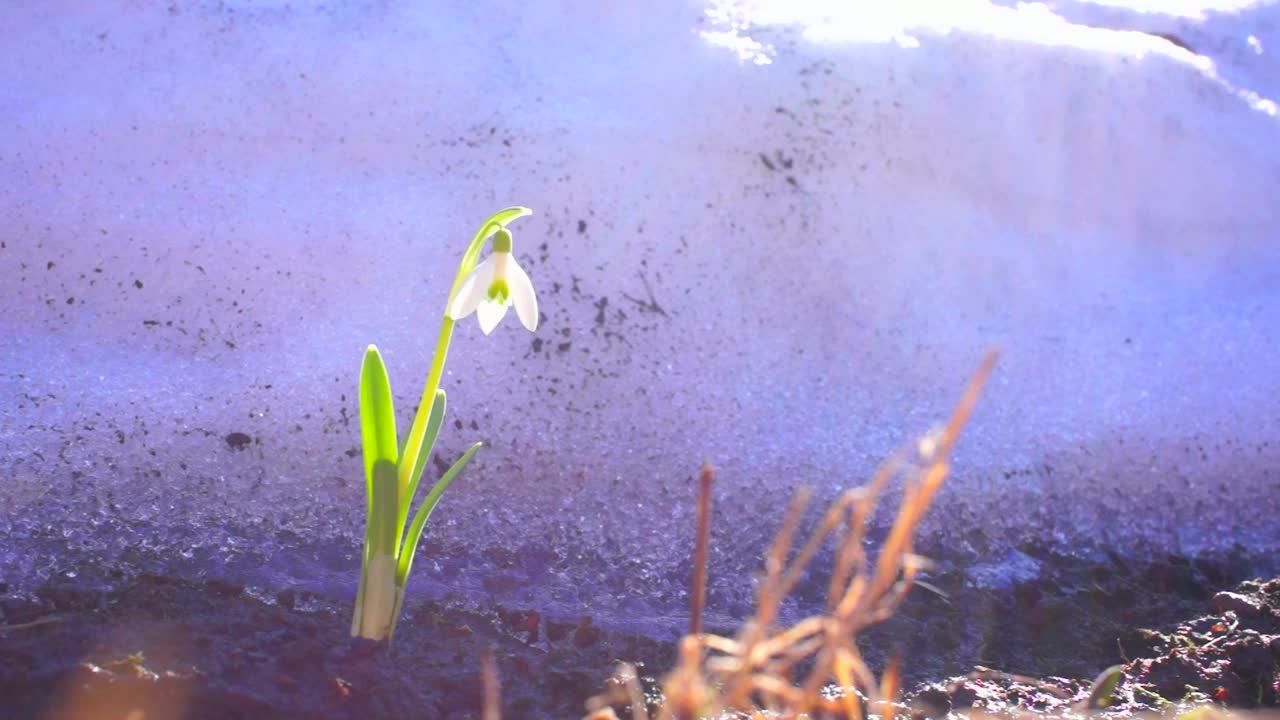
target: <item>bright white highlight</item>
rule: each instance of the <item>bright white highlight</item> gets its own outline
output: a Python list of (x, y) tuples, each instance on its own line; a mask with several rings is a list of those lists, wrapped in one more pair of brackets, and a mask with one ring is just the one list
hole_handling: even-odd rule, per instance
[[(1097, 23), (1071, 22), (1041, 2), (1021, 2), (1011, 5), (985, 0), (844, 0), (710, 0), (705, 13), (709, 26), (700, 33), (708, 43), (731, 50), (743, 62), (767, 66), (777, 54), (768, 38), (782, 28), (797, 31), (803, 40), (817, 44), (892, 43), (904, 48), (916, 48), (929, 39), (958, 31), (967, 34), (1136, 57), (1159, 53), (1190, 66), (1223, 85), (1256, 110), (1275, 116), (1276, 104), (1246, 88), (1238, 88), (1221, 77), (1211, 58), (1191, 52), (1153, 33), (1107, 27), (1104, 15), (1118, 9), (1197, 21), (1210, 13), (1235, 13), (1258, 4), (1261, 0), (1081, 0), (1074, 6), (1075, 14), (1098, 15)], [(1250, 35), (1249, 48), (1261, 55), (1261, 41)]]

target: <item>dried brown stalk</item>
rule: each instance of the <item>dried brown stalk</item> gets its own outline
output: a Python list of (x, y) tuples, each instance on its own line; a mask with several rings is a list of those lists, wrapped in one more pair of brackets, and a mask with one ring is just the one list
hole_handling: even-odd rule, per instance
[(497, 666), (492, 648), (486, 648), (482, 651), (481, 662), (482, 702), (482, 720), (501, 720), (501, 691)]
[[(945, 427), (919, 441), (911, 452), (896, 452), (877, 472), (867, 486), (842, 494), (792, 559), (796, 533), (810, 494), (805, 489), (797, 493), (765, 558), (765, 572), (757, 593), (755, 616), (747, 620), (734, 639), (701, 632), (702, 586), (696, 574), (691, 634), (681, 642), (679, 662), (663, 683), (665, 698), (659, 720), (685, 720), (720, 716), (728, 710), (759, 717), (764, 709), (792, 719), (803, 715), (863, 720), (869, 708), (892, 720), (901, 685), (900, 665), (896, 656), (879, 682), (863, 660), (856, 643), (858, 632), (893, 615), (928, 562), (914, 553), (914, 535), (949, 472), (949, 456), (995, 363), (996, 352), (987, 353)], [(827, 614), (804, 619), (788, 628), (774, 627), (782, 601), (792, 591), (823, 544), (834, 535), (837, 551), (828, 589)], [(905, 481), (903, 496), (886, 540), (870, 567), (862, 545), (879, 496), (895, 477)], [(647, 720), (642, 703), (616, 694), (594, 698), (596, 712), (611, 702), (631, 702), (634, 720)], [(705, 583), (704, 511), (699, 502), (699, 549), (695, 550), (695, 567)], [(794, 669), (807, 666), (807, 674), (798, 685), (791, 679)], [(833, 683), (842, 691), (824, 698), (822, 690)]]
[(694, 575), (691, 602), (690, 635), (699, 635), (702, 631), (702, 616), (705, 605), (708, 573), (708, 557), (710, 526), (711, 491), (714, 478), (714, 468), (707, 462), (703, 465), (700, 475), (697, 508), (697, 529), (694, 558)]

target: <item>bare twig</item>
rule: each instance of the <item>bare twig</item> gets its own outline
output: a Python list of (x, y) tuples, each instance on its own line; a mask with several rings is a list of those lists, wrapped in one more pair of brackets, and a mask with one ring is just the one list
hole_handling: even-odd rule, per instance
[(498, 671), (494, 654), (492, 649), (487, 647), (482, 651), (481, 660), (482, 702), (482, 720), (501, 720), (501, 691)]
[(694, 558), (694, 571), (689, 635), (699, 635), (702, 631), (702, 616), (705, 605), (708, 574), (707, 570), (710, 524), (711, 491), (715, 473), (711, 463), (707, 462), (703, 465), (700, 475), (699, 491), (697, 509), (697, 531)]

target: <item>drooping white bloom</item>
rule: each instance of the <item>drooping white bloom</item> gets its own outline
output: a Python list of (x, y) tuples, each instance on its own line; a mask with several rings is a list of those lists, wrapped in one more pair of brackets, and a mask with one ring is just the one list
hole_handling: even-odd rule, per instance
[(456, 322), (476, 313), (482, 331), (488, 335), (505, 316), (509, 307), (513, 305), (523, 326), (531, 332), (536, 329), (539, 316), (536, 296), (531, 282), (525, 271), (521, 268), (511, 252), (511, 235), (505, 228), (495, 234), (492, 253), (472, 270), (464, 280), (449, 306), (448, 316)]

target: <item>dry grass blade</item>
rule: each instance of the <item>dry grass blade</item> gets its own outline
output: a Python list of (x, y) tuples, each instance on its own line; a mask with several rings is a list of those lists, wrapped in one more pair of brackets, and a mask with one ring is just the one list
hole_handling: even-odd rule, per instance
[(898, 696), (901, 684), (901, 675), (900, 670), (901, 664), (900, 655), (895, 653), (882, 675), (880, 688), (881, 706), (881, 720), (894, 720)]
[(859, 610), (865, 610), (867, 605), (886, 591), (898, 576), (903, 555), (909, 551), (909, 543), (919, 522), (931, 504), (934, 496), (949, 472), (949, 455), (963, 427), (971, 415), (981, 391), (993, 368), (997, 355), (996, 351), (989, 351), (967, 387), (945, 428), (936, 438), (931, 437), (920, 444), (927, 463), (918, 486), (909, 489), (877, 561), (876, 570), (869, 589), (860, 600)]
[(847, 720), (863, 720), (864, 716), (861, 702), (856, 691), (856, 685), (853, 672), (853, 663), (849, 651), (843, 648), (836, 652), (836, 656), (833, 665), (833, 672), (839, 687), (843, 690), (840, 700), (841, 707)]
[(723, 653), (727, 655), (739, 655), (741, 646), (736, 640), (731, 639), (709, 634), (703, 634), (699, 638), (703, 645), (708, 649)]
[(804, 510), (808, 505), (812, 492), (805, 487), (796, 493), (789, 508), (783, 524), (766, 558), (766, 580), (762, 585), (758, 600), (759, 609), (758, 616), (764, 620), (762, 624), (766, 627), (771, 624), (777, 608), (784, 596), (781, 592), (787, 565), (786, 560), (794, 543), (794, 537)]
[(771, 657), (784, 653), (791, 647), (815, 634), (822, 632), (825, 626), (825, 619), (820, 617), (811, 617), (804, 620), (779, 634), (772, 637), (753, 648), (750, 657), (751, 661), (756, 664), (762, 664)]
[(959, 437), (960, 432), (967, 423), (998, 358), (999, 352), (993, 349), (986, 353), (977, 370), (967, 386), (948, 423), (940, 440), (938, 451), (940, 455), (948, 456)]
[(852, 507), (857, 499), (858, 491), (848, 491), (828, 509), (820, 526), (810, 537), (789, 567), (776, 591), (781, 598), (790, 593), (811, 560), (826, 539), (838, 526), (846, 513), (846, 509)]
[[(766, 638), (784, 596), (781, 592), (787, 557), (793, 544), (795, 534), (811, 493), (807, 489), (803, 489), (794, 496), (783, 523), (767, 555), (765, 564), (766, 576), (758, 592), (756, 617), (745, 624), (739, 636), (740, 656), (748, 659), (755, 656), (755, 647)], [(754, 687), (750, 676), (756, 668), (748, 661), (742, 663), (734, 677), (729, 680), (723, 700), (715, 705), (713, 715), (721, 713), (725, 708), (746, 709), (749, 705), (749, 699)]]
[(0, 634), (25, 630), (49, 624), (57, 623), (66, 620), (66, 616), (60, 615), (50, 615), (28, 622), (4, 625), (0, 625)]
[(1063, 690), (1039, 679), (1028, 676), (994, 670), (987, 668), (980, 668), (965, 676), (969, 679), (981, 679), (999, 682), (1017, 683), (1033, 687), (1039, 691), (1047, 693), (1064, 700), (1070, 699), (1071, 695)]
[(641, 688), (636, 667), (628, 663), (619, 663), (611, 679), (611, 683), (605, 693), (590, 698), (586, 704), (589, 713), (584, 720), (618, 720), (611, 706), (615, 704), (628, 704), (631, 709), (631, 720), (649, 720), (644, 694)]
[(711, 694), (702, 672), (703, 655), (701, 645), (696, 637), (688, 636), (681, 641), (679, 662), (675, 670), (670, 673), (663, 685), (665, 699), (659, 718), (661, 720), (698, 720), (707, 715), (706, 711)]

